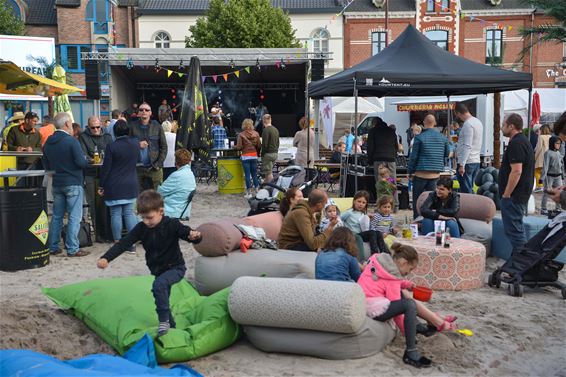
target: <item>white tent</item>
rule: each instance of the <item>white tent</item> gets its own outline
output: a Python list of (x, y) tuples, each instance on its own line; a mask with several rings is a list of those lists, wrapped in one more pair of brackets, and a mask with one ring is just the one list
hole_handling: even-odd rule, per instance
[[(376, 98), (368, 99), (361, 97), (358, 98), (358, 120), (354, 119), (355, 107), (355, 98), (353, 97), (348, 98), (340, 97), (332, 97), (331, 103), (332, 105), (332, 126), (330, 127), (332, 130), (332, 143), (336, 143), (343, 134), (345, 129), (353, 127), (358, 124), (368, 113), (383, 112), (384, 110), (383, 100)], [(330, 138), (326, 135), (328, 129), (325, 130), (325, 127), (321, 127), (320, 131), (321, 133), (320, 140), (321, 144), (327, 147), (332, 147), (329, 145)]]
[[(566, 110), (566, 89), (562, 88), (533, 88), (533, 93), (538, 92), (540, 97), (541, 111), (542, 115), (552, 113), (559, 114)], [(517, 90), (503, 93), (503, 100), (504, 114), (518, 113), (523, 119), (525, 125), (527, 121), (528, 109), (528, 90)]]

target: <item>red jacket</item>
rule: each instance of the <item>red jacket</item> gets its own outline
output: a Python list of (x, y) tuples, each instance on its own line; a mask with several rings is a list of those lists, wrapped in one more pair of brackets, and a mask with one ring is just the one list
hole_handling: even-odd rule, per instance
[[(368, 263), (357, 282), (363, 290), (367, 298), (380, 297), (384, 297), (391, 301), (401, 300), (401, 290), (410, 288), (413, 285), (411, 281), (402, 279), (393, 275), (399, 275), (398, 271), (389, 272), (397, 268), (393, 261), (392, 257), (388, 254), (374, 254), (368, 261)], [(394, 320), (399, 329), (404, 333), (404, 315), (397, 315)], [(387, 268), (385, 268), (378, 262), (378, 255)], [(378, 278), (374, 281), (374, 275)], [(371, 271), (373, 267), (375, 273)]]

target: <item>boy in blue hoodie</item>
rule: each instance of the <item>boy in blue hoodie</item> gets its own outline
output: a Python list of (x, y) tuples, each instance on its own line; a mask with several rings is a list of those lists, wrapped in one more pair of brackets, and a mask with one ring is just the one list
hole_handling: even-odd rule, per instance
[(49, 228), (48, 240), (50, 253), (54, 255), (63, 252), (59, 247), (65, 211), (69, 214), (65, 244), (68, 257), (81, 257), (90, 253), (79, 249), (79, 241), (78, 236), (82, 214), (82, 207), (84, 194), (83, 187), (84, 180), (83, 169), (88, 165), (79, 143), (73, 136), (72, 120), (67, 113), (58, 113), (54, 119), (56, 130), (47, 140), (44, 146), (43, 162), (45, 170), (54, 171), (53, 180), (53, 214)]

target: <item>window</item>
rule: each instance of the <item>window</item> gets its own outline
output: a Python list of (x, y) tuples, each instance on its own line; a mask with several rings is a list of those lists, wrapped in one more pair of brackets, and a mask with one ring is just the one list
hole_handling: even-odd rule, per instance
[(72, 72), (84, 72), (84, 64), (81, 60), (81, 53), (88, 52), (92, 51), (90, 45), (60, 45), (60, 58), (62, 65), (67, 71)]
[(109, 0), (90, 0), (87, 5), (85, 19), (93, 22), (94, 30), (94, 34), (108, 34), (108, 22), (112, 22), (112, 6)]
[(425, 32), (425, 36), (429, 39), (436, 45), (441, 48), (445, 50), (448, 50), (448, 32), (443, 30), (430, 30), (432, 31), (427, 31)]
[(431, 13), (435, 12), (435, 0), (427, 0), (427, 6), (426, 11), (427, 13)]
[(377, 54), (383, 50), (386, 46), (386, 32), (372, 32), (371, 36), (372, 38), (372, 56)]
[(502, 30), (498, 29), (491, 29), (486, 31), (486, 64), (494, 65), (502, 63)]
[(442, 12), (446, 12), (450, 10), (449, 0), (442, 0), (441, 3), (441, 10)]
[(155, 48), (169, 48), (170, 46), (170, 42), (171, 38), (169, 34), (165, 32), (159, 32), (155, 35), (154, 40), (155, 44)]
[(314, 52), (325, 53), (329, 51), (329, 43), (330, 35), (328, 31), (326, 29), (320, 28), (314, 32), (312, 36), (313, 44), (313, 48)]
[[(99, 62), (99, 71), (100, 83), (103, 84), (108, 84), (109, 82), (109, 62), (105, 60)], [(95, 50), (99, 52), (106, 53), (108, 52), (108, 44), (97, 44), (94, 46)]]

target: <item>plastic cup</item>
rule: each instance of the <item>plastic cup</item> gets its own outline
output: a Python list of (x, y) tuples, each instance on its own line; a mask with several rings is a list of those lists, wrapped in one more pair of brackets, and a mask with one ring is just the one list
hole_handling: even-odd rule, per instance
[(424, 302), (428, 302), (431, 298), (432, 294), (432, 289), (426, 287), (420, 286), (415, 286), (413, 289), (413, 298), (420, 301)]

